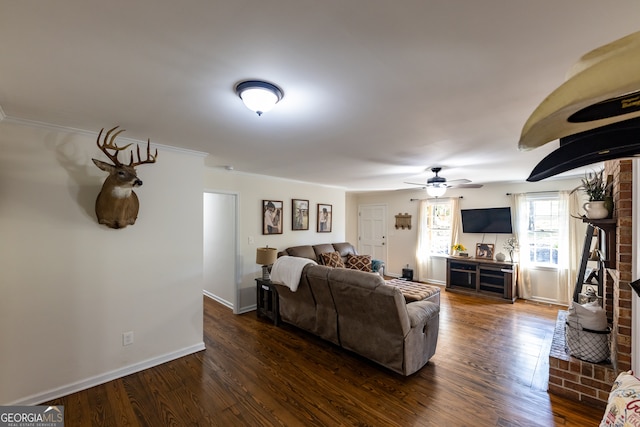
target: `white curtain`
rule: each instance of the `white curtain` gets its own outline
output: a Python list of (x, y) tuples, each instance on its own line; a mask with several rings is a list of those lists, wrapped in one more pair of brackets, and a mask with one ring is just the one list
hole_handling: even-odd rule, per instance
[(416, 250), (416, 258), (417, 274), (418, 280), (426, 282), (429, 277), (429, 271), (431, 260), (430, 252), (431, 252), (429, 224), (430, 207), (435, 204), (448, 204), (451, 212), (451, 240), (449, 248), (458, 242), (461, 226), (461, 217), (458, 198), (451, 198), (447, 199), (429, 199), (420, 201), (418, 227), (418, 238)]
[(451, 239), (450, 248), (455, 244), (459, 242), (459, 238), (461, 227), (461, 215), (459, 205), (459, 198), (451, 198), (450, 201), (451, 217), (452, 221), (451, 226)]
[(573, 287), (570, 282), (571, 275), (575, 277), (575, 271), (571, 271), (570, 237), (570, 226), (569, 205), (569, 192), (561, 190), (558, 194), (558, 217), (559, 221), (558, 228), (558, 263), (556, 268), (558, 289), (557, 297), (560, 302), (564, 301), (567, 295), (573, 291)]
[[(558, 225), (558, 262), (556, 271), (557, 287), (557, 296), (558, 302), (569, 304), (572, 299), (577, 277), (577, 273), (581, 260), (582, 246), (584, 242), (586, 227), (580, 220), (571, 218), (571, 214), (577, 213), (582, 203), (579, 194), (561, 190), (558, 194), (558, 215), (560, 223)], [(532, 297), (531, 274), (532, 263), (530, 261), (528, 234), (529, 220), (528, 201), (532, 198), (545, 198), (544, 194), (529, 195), (522, 193), (513, 195), (513, 207), (515, 214), (515, 233), (519, 243), (519, 273), (517, 281), (518, 293), (519, 298), (528, 299)]]
[[(583, 248), (586, 235), (587, 225), (582, 220), (575, 218), (569, 218), (568, 235), (568, 253), (572, 255), (568, 260), (569, 275), (568, 279), (568, 285), (566, 299), (567, 304), (570, 304), (573, 298), (573, 293), (578, 280), (577, 276), (580, 266)], [(577, 217), (584, 202), (583, 197), (579, 192), (574, 192), (568, 195), (569, 205), (569, 214)]]
[(532, 298), (532, 291), (530, 275), (531, 263), (530, 264), (528, 234), (529, 219), (527, 203), (527, 195), (524, 193), (517, 194), (512, 194), (512, 208), (514, 211), (514, 234), (518, 241), (519, 245), (519, 270), (517, 278), (517, 290), (519, 298), (528, 299)]
[(419, 207), (418, 230), (417, 229), (418, 235), (416, 251), (416, 256), (417, 276), (419, 281), (427, 282), (430, 260), (430, 248), (428, 224), (429, 206), (429, 200), (421, 200)]

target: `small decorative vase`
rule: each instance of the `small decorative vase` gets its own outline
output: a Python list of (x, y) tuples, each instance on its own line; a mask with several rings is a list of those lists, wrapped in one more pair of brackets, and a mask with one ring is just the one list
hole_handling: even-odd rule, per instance
[(502, 253), (500, 252), (496, 254), (495, 259), (500, 262), (501, 262), (505, 261), (505, 255)]
[(452, 254), (452, 256), (459, 256), (459, 251), (455, 250), (454, 250)]
[(583, 207), (586, 213), (586, 217), (589, 219), (602, 219), (607, 218), (608, 214), (609, 214), (607, 209), (604, 201), (591, 201), (584, 204)]

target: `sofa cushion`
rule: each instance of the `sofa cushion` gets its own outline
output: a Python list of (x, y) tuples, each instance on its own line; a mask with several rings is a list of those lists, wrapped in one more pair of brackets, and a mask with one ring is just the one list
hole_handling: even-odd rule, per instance
[(343, 243), (333, 243), (332, 245), (335, 251), (339, 252), (344, 261), (350, 255), (357, 255), (357, 253), (354, 246), (350, 243), (346, 242), (341, 242)]
[(353, 255), (349, 254), (347, 258), (346, 267), (352, 269), (368, 272), (372, 271), (371, 267), (372, 265), (372, 259), (370, 255)]
[(313, 247), (310, 245), (305, 245), (303, 246), (299, 246), (287, 248), (286, 251), (289, 256), (301, 257), (310, 259), (317, 262), (317, 257)]
[(333, 252), (321, 253), (320, 256), (321, 260), (321, 264), (329, 267), (340, 268), (344, 268), (345, 266), (339, 252), (335, 251)]
[(316, 245), (313, 245), (313, 250), (315, 254), (315, 256), (318, 262), (321, 262), (321, 254), (326, 253), (331, 253), (335, 251), (332, 244), (320, 244)]
[(613, 426), (634, 426), (640, 424), (640, 415), (638, 409), (640, 398), (640, 380), (634, 376), (631, 371), (620, 373), (614, 383), (608, 399), (608, 402), (600, 427)]

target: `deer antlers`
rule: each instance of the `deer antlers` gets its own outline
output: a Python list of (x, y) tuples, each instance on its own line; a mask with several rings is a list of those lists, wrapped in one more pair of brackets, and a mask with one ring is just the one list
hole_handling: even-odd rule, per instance
[[(124, 129), (119, 130), (111, 135), (119, 126), (116, 126), (108, 131), (105, 135), (103, 143), (101, 145), (100, 141), (104, 128), (101, 129), (96, 142), (101, 151), (112, 161), (114, 165), (119, 166), (123, 165), (118, 159), (118, 154), (132, 145), (131, 143), (119, 148), (114, 141), (119, 134), (125, 131)], [(138, 144), (136, 150), (138, 161), (134, 162), (133, 150), (131, 150), (131, 156), (129, 166), (134, 167), (143, 164), (156, 162), (157, 154), (157, 148), (153, 156), (150, 152), (150, 139), (148, 139), (147, 150), (147, 156), (146, 160), (141, 160), (140, 151)], [(113, 155), (106, 150), (114, 150)]]

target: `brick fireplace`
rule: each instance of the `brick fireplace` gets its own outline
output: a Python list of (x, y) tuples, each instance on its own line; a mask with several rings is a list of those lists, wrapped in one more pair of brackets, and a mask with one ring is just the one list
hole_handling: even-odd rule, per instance
[(613, 188), (615, 228), (610, 230), (608, 238), (615, 237), (616, 256), (608, 266), (604, 282), (603, 304), (612, 329), (611, 338), (611, 363), (594, 364), (571, 357), (566, 353), (564, 343), (564, 323), (562, 313), (559, 314), (549, 359), (549, 392), (567, 397), (571, 399), (604, 406), (612, 384), (619, 372), (631, 370), (632, 304), (632, 290), (629, 285), (632, 280), (632, 182), (632, 160), (617, 160), (605, 162), (605, 175), (613, 175)]

